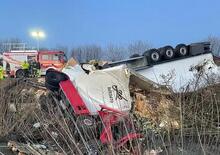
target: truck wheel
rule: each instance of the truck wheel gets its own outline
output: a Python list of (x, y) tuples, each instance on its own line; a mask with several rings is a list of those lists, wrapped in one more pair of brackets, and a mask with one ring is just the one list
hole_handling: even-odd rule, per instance
[(150, 50), (149, 51), (149, 57), (151, 62), (154, 63), (159, 62), (161, 58), (160, 52), (156, 49), (152, 49)]
[(25, 71), (21, 69), (20, 69), (16, 71), (16, 78), (24, 78), (25, 76)]
[(52, 91), (55, 91), (59, 89), (59, 83), (62, 81), (67, 80), (70, 78), (67, 75), (61, 72), (51, 69), (47, 70), (45, 78), (45, 86)]
[(181, 57), (187, 56), (189, 52), (187, 46), (184, 44), (180, 44), (176, 46), (175, 50), (178, 56)]
[(175, 54), (173, 47), (169, 46), (165, 46), (162, 50), (163, 50), (163, 55), (165, 59), (169, 60), (173, 58), (174, 58)]
[(45, 87), (51, 91), (54, 92), (59, 90), (59, 85), (52, 85), (46, 82), (45, 83)]

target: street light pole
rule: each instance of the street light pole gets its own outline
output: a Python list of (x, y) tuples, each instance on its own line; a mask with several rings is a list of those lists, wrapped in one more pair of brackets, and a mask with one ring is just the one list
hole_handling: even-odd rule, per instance
[(37, 41), (37, 49), (39, 52), (39, 37), (36, 37)]
[(41, 38), (45, 38), (45, 33), (42, 31), (32, 31), (31, 34), (32, 37), (36, 38), (37, 42), (37, 49), (39, 52), (40, 46), (39, 44), (41, 43), (39, 43)]

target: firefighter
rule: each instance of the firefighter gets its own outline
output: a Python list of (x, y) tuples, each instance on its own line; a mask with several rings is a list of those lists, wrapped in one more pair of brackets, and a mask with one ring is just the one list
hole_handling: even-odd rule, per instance
[(40, 77), (40, 63), (35, 60), (37, 59), (33, 59), (30, 66), (31, 66), (31, 69), (32, 67), (34, 77)]
[(28, 62), (26, 61), (24, 61), (21, 65), (22, 70), (24, 71), (25, 77), (28, 77), (29, 70), (30, 66)]
[(0, 80), (3, 80), (4, 78), (4, 71), (2, 65), (0, 65)]
[(0, 80), (4, 79), (4, 74), (3, 63), (3, 59), (0, 59)]
[(40, 68), (41, 66), (39, 62), (36, 62), (37, 75), (37, 77), (40, 77), (41, 76), (41, 72)]

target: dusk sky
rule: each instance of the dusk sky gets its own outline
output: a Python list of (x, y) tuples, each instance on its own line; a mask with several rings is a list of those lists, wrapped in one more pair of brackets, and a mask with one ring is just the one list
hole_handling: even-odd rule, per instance
[(33, 44), (37, 43), (34, 39), (30, 37), (29, 32), (34, 29), (43, 29), (48, 37), (41, 41), (41, 45), (47, 47), (54, 47), (58, 45), (62, 45), (71, 47), (86, 44), (98, 44), (105, 46), (110, 43), (119, 44), (127, 44), (133, 41), (141, 40), (150, 42), (152, 44), (157, 47), (169, 44), (174, 45), (178, 43), (189, 43), (203, 40), (210, 35), (220, 36), (220, 0), (132, 0), (1, 0), (0, 3), (0, 39), (14, 38), (16, 37)]

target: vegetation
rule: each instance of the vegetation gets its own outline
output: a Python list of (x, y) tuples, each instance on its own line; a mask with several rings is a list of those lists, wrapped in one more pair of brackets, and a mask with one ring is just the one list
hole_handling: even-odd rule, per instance
[[(182, 93), (171, 93), (165, 94), (161, 91), (155, 91), (151, 88), (147, 91), (143, 91), (137, 88), (131, 90), (134, 102), (134, 109), (131, 111), (130, 116), (138, 127), (136, 132), (140, 132), (145, 136), (138, 142), (141, 146), (142, 150), (146, 153), (155, 152), (163, 154), (219, 154), (220, 136), (220, 89), (219, 84), (214, 84), (207, 80), (209, 84), (207, 87), (193, 92), (186, 91)], [(89, 128), (82, 128), (79, 122), (72, 117), (72, 112), (68, 110), (65, 112), (58, 103), (55, 96), (42, 89), (32, 86), (26, 82), (19, 82), (1, 91), (0, 97), (1, 101), (0, 118), (0, 137), (25, 143), (40, 144), (46, 145), (48, 149), (57, 151), (66, 154), (77, 154), (87, 151), (85, 146), (91, 145), (91, 141), (97, 133), (93, 130)], [(110, 147), (104, 147), (97, 141), (92, 141), (92, 146), (96, 146), (101, 153), (122, 151), (126, 150), (114, 150)], [(143, 102), (145, 111), (141, 114), (137, 106), (138, 102)], [(143, 97), (138, 101), (138, 94)]]

